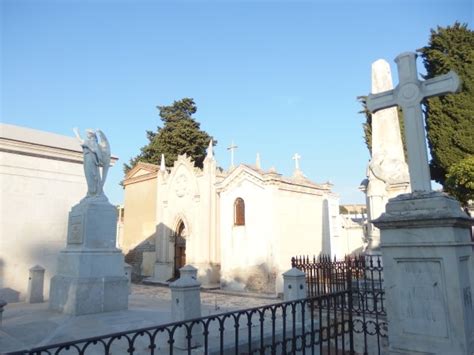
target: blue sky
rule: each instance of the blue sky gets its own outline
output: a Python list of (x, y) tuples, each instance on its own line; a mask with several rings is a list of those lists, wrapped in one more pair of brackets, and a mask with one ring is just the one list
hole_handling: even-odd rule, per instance
[[(431, 29), (458, 21), (472, 25), (473, 9), (471, 0), (275, 1), (118, 1), (107, 0), (85, 1), (1, 0), (1, 121), (7, 123), (73, 136), (72, 128), (101, 128), (108, 136), (113, 153), (121, 159), (109, 172), (106, 191), (112, 203), (122, 203), (124, 193), (118, 183), (123, 179), (122, 164), (138, 153), (141, 146), (147, 143), (145, 131), (154, 129), (161, 124), (156, 106), (169, 104), (184, 97), (193, 97), (198, 107), (195, 117), (203, 129), (217, 139), (216, 157), (220, 166), (228, 168), (231, 154), (225, 149), (233, 140), (239, 147), (235, 154), (235, 163), (254, 163), (256, 152), (260, 153), (263, 168), (276, 167), (281, 174), (291, 175), (294, 168), (293, 154), (297, 152), (302, 156), (300, 164), (305, 175), (317, 182), (331, 181), (342, 203), (363, 203), (364, 197), (357, 187), (364, 176), (369, 155), (363, 141), (361, 108), (355, 97), (370, 93), (370, 63), (380, 58), (389, 60), (396, 85), (396, 68), (392, 60), (402, 52), (415, 50), (427, 44)], [(421, 72), (423, 67), (420, 59), (417, 66)]]

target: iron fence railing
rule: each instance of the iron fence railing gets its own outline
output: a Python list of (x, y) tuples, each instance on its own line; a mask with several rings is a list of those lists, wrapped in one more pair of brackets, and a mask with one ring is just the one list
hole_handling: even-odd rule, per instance
[(316, 354), (354, 354), (352, 314), (344, 311), (353, 305), (350, 290), (298, 300), (235, 311), (189, 320), (100, 336), (25, 350), (11, 354), (139, 354), (189, 354), (193, 353), (208, 354)]
[(382, 343), (387, 341), (387, 325), (385, 303), (385, 292), (383, 286), (383, 266), (381, 256), (374, 255), (347, 256), (341, 260), (324, 255), (318, 257), (300, 256), (291, 258), (291, 265), (305, 272), (308, 297), (320, 296), (351, 289), (352, 300), (351, 307), (347, 302), (346, 311), (352, 314), (353, 328), (354, 333), (361, 336), (360, 341), (363, 354), (368, 354), (370, 349), (375, 349), (374, 353), (382, 354)]

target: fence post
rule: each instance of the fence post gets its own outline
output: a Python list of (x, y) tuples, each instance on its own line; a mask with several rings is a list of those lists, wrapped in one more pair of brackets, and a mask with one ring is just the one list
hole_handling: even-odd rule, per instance
[[(201, 310), (200, 289), (201, 283), (196, 280), (197, 269), (190, 265), (187, 265), (180, 269), (180, 273), (181, 277), (177, 280), (169, 285), (171, 290), (172, 312), (173, 320), (177, 322), (201, 317)], [(177, 348), (182, 349), (194, 348), (200, 345), (202, 336), (202, 325), (194, 325), (190, 334), (191, 338), (189, 342), (187, 336), (188, 334), (187, 327), (184, 325), (176, 329), (174, 336), (174, 344)]]
[(354, 349), (354, 339), (353, 332), (354, 334), (353, 325), (353, 302), (352, 279), (352, 264), (350, 256), (349, 258), (346, 258), (346, 280), (347, 284), (348, 306), (348, 324), (349, 330), (348, 328), (349, 336), (349, 350), (351, 355), (355, 354)]
[(42, 303), (44, 300), (43, 294), (44, 284), (44, 277), (45, 269), (38, 265), (37, 265), (29, 269), (29, 276), (27, 292), (26, 298), (26, 302), (31, 303)]
[[(305, 277), (305, 273), (300, 270), (296, 268), (292, 268), (283, 274), (284, 286), (284, 301), (291, 301), (303, 299), (307, 297), (306, 284)], [(295, 305), (295, 322), (302, 322), (302, 314), (304, 310), (300, 305)]]

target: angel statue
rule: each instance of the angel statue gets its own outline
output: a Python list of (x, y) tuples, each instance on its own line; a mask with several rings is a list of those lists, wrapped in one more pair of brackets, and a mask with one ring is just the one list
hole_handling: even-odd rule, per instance
[[(95, 130), (89, 129), (86, 130), (86, 139), (82, 139), (77, 128), (73, 128), (74, 132), (82, 147), (84, 156), (83, 161), (84, 170), (88, 188), (87, 197), (99, 196), (104, 195), (103, 188), (109, 167), (111, 155), (109, 143), (104, 133), (100, 129)], [(97, 132), (100, 137), (100, 144), (97, 137), (97, 136)]]

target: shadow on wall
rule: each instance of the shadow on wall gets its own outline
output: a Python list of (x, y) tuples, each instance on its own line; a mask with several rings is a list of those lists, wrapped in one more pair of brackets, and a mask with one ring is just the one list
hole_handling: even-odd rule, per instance
[[(41, 266), (45, 269), (44, 280), (44, 287), (43, 289), (45, 300), (49, 298), (50, 282), (52, 277), (54, 277), (57, 273), (57, 268), (58, 258), (60, 251), (66, 248), (66, 240), (62, 241), (52, 242), (44, 242), (40, 244), (34, 244), (30, 245), (28, 250), (25, 254), (25, 258), (22, 262), (25, 271), (23, 285), (24, 283), (24, 289), (22, 289), (22, 297), (26, 295), (26, 291), (28, 287), (29, 273), (29, 269), (37, 265)], [(38, 235), (38, 241), (47, 241), (46, 233), (41, 231)]]
[(129, 251), (125, 256), (125, 263), (126, 263), (132, 266), (132, 273), (131, 278), (132, 282), (141, 282), (145, 277), (152, 276), (151, 271), (152, 272), (155, 260), (156, 251), (155, 240), (155, 234), (152, 234), (141, 242), (134, 248)]
[(330, 227), (330, 220), (329, 207), (329, 203), (327, 199), (326, 198), (323, 202), (322, 211), (322, 243), (321, 247), (322, 253), (323, 254), (331, 255)]
[(242, 291), (264, 293), (269, 293), (271, 294), (276, 292), (276, 282), (277, 270), (274, 268), (270, 268), (267, 263), (261, 263), (261, 264), (244, 268), (238, 268), (234, 269), (221, 278), (221, 288), (236, 291)]

